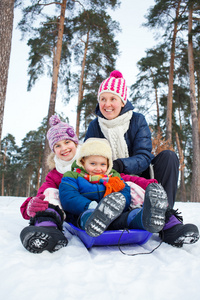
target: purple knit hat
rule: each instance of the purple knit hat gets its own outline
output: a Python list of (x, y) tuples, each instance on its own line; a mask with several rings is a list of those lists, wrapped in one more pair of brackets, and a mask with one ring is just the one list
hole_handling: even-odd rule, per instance
[(110, 92), (120, 97), (123, 103), (126, 104), (127, 100), (127, 88), (125, 80), (123, 77), (122, 73), (116, 70), (115, 70), (110, 73), (110, 77), (104, 80), (101, 84), (99, 88), (98, 95), (98, 100), (99, 102), (100, 95), (105, 92)]
[(48, 131), (47, 134), (47, 138), (49, 142), (50, 149), (53, 151), (54, 151), (54, 146), (58, 141), (65, 140), (70, 140), (77, 144), (78, 144), (78, 139), (74, 131), (73, 127), (66, 123), (62, 122), (61, 121), (58, 116), (54, 115), (49, 119), (49, 123), (51, 127)]

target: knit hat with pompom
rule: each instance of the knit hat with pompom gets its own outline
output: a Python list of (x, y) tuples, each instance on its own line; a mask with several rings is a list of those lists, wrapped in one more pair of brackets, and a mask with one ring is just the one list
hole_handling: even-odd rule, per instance
[(114, 94), (120, 97), (123, 103), (126, 104), (127, 100), (127, 88), (125, 80), (123, 77), (122, 73), (116, 70), (115, 70), (110, 73), (110, 77), (104, 80), (101, 84), (99, 88), (98, 95), (98, 102), (101, 94), (105, 92), (109, 92)]
[(49, 142), (49, 146), (52, 151), (54, 151), (54, 145), (58, 142), (62, 140), (70, 140), (77, 144), (78, 144), (78, 139), (74, 131), (74, 128), (68, 124), (61, 121), (58, 116), (54, 115), (49, 119), (50, 128), (47, 133), (47, 138)]

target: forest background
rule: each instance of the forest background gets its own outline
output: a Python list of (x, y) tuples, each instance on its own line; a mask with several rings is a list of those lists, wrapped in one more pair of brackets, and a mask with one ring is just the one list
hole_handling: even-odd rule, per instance
[[(48, 170), (45, 162), (49, 152), (49, 148), (45, 138), (48, 127), (48, 119), (55, 111), (57, 96), (61, 95), (65, 103), (74, 107), (75, 128), (78, 136), (82, 140), (87, 129), (88, 124), (95, 116), (96, 96), (99, 85), (116, 66), (120, 53), (120, 44), (117, 39), (120, 29), (120, 24), (112, 18), (113, 10), (120, 10), (120, 2), (116, 0), (103, 1), (99, 0), (64, 0), (55, 2), (47, 1), (10, 1), (0, 0), (0, 25), (1, 39), (0, 48), (1, 74), (0, 91), (0, 134), (2, 134), (3, 121), (7, 82), (10, 54), (8, 39), (12, 40), (13, 20), (13, 14), (16, 9), (21, 11), (21, 19), (19, 23), (19, 28), (29, 48), (27, 83), (29, 92), (36, 86), (43, 76), (51, 78), (51, 89), (48, 112), (37, 129), (29, 131), (23, 139), (20, 146), (16, 145), (15, 138), (11, 133), (1, 139), (0, 175), (1, 185), (1, 195), (12, 196), (34, 196), (43, 181)], [(151, 48), (147, 48), (145, 54), (137, 63), (138, 73), (135, 81), (130, 82), (130, 91), (129, 100), (133, 103), (135, 110), (145, 114), (152, 132), (153, 153), (157, 154), (164, 149), (172, 149), (178, 154), (180, 161), (180, 182), (178, 196), (178, 200), (183, 201), (187, 200), (200, 202), (200, 35), (200, 1), (182, 0), (167, 1), (155, 0), (150, 7), (146, 7), (146, 12), (144, 26), (150, 29), (155, 38), (155, 43)], [(67, 113), (63, 113), (59, 116), (65, 121), (69, 121)], [(4, 35), (5, 29), (10, 30), (10, 34)], [(23, 120), (18, 120), (17, 116), (12, 125)], [(38, 118), (32, 114), (29, 118)], [(136, 41), (134, 47), (138, 47)]]

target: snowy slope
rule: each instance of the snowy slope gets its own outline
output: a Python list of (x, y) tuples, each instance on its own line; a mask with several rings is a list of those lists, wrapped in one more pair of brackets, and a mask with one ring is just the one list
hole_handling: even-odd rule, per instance
[[(186, 245), (182, 248), (178, 249), (163, 243), (156, 251), (148, 255), (130, 256), (122, 255), (117, 246), (105, 247), (93, 247), (89, 252), (78, 238), (68, 234), (69, 240), (68, 246), (52, 254), (46, 251), (41, 254), (33, 254), (24, 249), (19, 238), (19, 233), (29, 223), (21, 217), (19, 207), (25, 198), (7, 197), (0, 197), (0, 299), (12, 300), (16, 299), (25, 300), (59, 300), (64, 299), (71, 300), (75, 299), (88, 300), (120, 300), (124, 299), (145, 300), (175, 300), (179, 299), (188, 300), (199, 300), (200, 288), (200, 241), (193, 245)], [(177, 203), (175, 208), (179, 208), (183, 214), (185, 223), (195, 223), (200, 229), (200, 203)], [(121, 247), (125, 253), (135, 253), (149, 251), (158, 245), (159, 239), (155, 233), (148, 242), (141, 246), (134, 245)]]

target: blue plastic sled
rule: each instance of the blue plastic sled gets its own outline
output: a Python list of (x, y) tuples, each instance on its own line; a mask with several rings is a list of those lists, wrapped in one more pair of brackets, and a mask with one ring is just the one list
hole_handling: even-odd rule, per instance
[(129, 244), (138, 244), (140, 245), (145, 243), (149, 240), (152, 235), (153, 234), (149, 232), (144, 230), (133, 230), (133, 229), (128, 231), (130, 232), (124, 231), (122, 235), (122, 230), (113, 230), (105, 231), (104, 233), (97, 237), (92, 237), (88, 235), (85, 231), (77, 227), (70, 223), (64, 222), (63, 226), (72, 234), (78, 236), (80, 239), (88, 249), (92, 247), (93, 246), (101, 246), (118, 245), (120, 238), (120, 245)]

